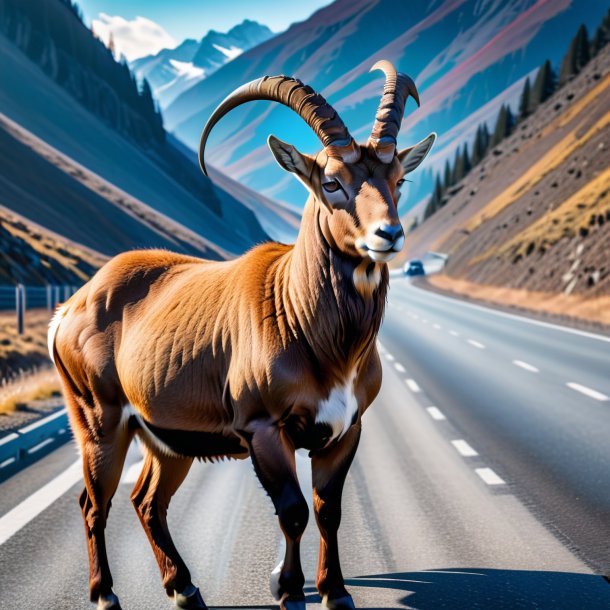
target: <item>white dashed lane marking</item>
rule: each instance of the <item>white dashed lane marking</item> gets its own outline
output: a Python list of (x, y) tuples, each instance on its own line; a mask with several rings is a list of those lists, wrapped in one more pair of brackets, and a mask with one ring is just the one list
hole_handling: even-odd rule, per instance
[(519, 367), (530, 372), (536, 373), (540, 372), (538, 368), (526, 362), (519, 360), (513, 360), (512, 362), (514, 365)]
[(446, 420), (446, 418), (444, 414), (438, 408), (434, 406), (431, 406), (426, 408), (431, 417), (437, 421)]
[(452, 439), (451, 443), (460, 454), (465, 457), (471, 457), (478, 456), (478, 452), (473, 448), (463, 439), (453, 440)]
[(476, 468), (475, 471), (478, 476), (488, 485), (502, 485), (506, 482), (500, 477), (490, 468), (485, 467), (483, 468)]
[(435, 323), (434, 325), (433, 323), (433, 328), (437, 330), (441, 330), (441, 328), (442, 328), (440, 324)]
[(479, 349), (485, 349), (485, 345), (477, 341), (470, 339), (467, 340), (467, 341), (470, 345)]
[(394, 361), (395, 359), (393, 355), (389, 353), (386, 353), (385, 355), (386, 359), (390, 361)]
[(406, 379), (405, 382), (411, 391), (415, 393), (419, 393), (421, 390), (419, 386), (415, 380), (411, 379)]
[(406, 373), (406, 370), (400, 363), (396, 362), (394, 364), (395, 369), (399, 372), (402, 373)]
[(610, 397), (596, 390), (580, 384), (573, 382), (565, 383), (569, 388), (589, 397), (599, 401), (606, 401), (610, 400)]
[(449, 333), (451, 335), (455, 337), (459, 337), (460, 336), (458, 332), (454, 330), (450, 330)]

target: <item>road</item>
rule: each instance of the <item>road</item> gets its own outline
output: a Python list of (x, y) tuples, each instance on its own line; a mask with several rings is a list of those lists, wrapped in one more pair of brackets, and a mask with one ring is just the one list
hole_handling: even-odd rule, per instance
[[(381, 393), (364, 417), (362, 443), (346, 484), (340, 539), (344, 572), (358, 607), (373, 609), (595, 609), (610, 608), (610, 583), (600, 575), (610, 572), (610, 443), (610, 380), (608, 376), (610, 341), (506, 316), (422, 291), (401, 278), (392, 281), (389, 306), (379, 340), (385, 372)], [(210, 607), (275, 608), (268, 591), (268, 576), (282, 554), (281, 539), (271, 505), (256, 480), (250, 462), (196, 463), (170, 507), (170, 529)], [(69, 443), (0, 485), (0, 609), (67, 609), (92, 608), (87, 601), (87, 569), (85, 540), (77, 499), (81, 486), (75, 448)], [(154, 558), (128, 498), (142, 458), (133, 446), (111, 511), (108, 529), (108, 549), (117, 592), (125, 610), (171, 608), (161, 586)], [(311, 519), (302, 544), (309, 608), (321, 608), (313, 586), (317, 552), (316, 526)], [(302, 487), (310, 487), (307, 456), (297, 455)]]

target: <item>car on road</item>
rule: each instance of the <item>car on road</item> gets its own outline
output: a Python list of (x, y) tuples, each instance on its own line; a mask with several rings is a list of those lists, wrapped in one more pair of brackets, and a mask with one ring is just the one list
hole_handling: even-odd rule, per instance
[(410, 277), (415, 276), (420, 276), (425, 275), (425, 272), (423, 264), (420, 260), (411, 260), (406, 263), (403, 270), (405, 275)]

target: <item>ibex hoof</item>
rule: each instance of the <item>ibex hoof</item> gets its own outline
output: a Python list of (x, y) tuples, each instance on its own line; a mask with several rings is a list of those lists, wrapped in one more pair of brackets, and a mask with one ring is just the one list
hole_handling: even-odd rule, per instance
[(324, 596), (322, 602), (322, 608), (329, 610), (355, 610), (355, 606), (352, 598), (349, 594), (339, 598), (329, 599), (328, 596)]
[(121, 610), (121, 608), (118, 597), (112, 592), (108, 593), (110, 594), (104, 596), (100, 595), (97, 602), (97, 610)]
[(279, 601), (281, 597), (279, 578), (283, 567), (283, 561), (281, 561), (274, 569), (271, 574), (270, 579), (270, 587), (271, 593), (275, 600)]
[(198, 588), (194, 587), (193, 585), (189, 585), (182, 593), (175, 591), (174, 596), (175, 607), (185, 610), (208, 610), (208, 609), (204, 601)]
[(285, 594), (280, 601), (280, 610), (306, 610), (306, 604), (304, 598), (293, 600), (288, 599), (288, 594)]

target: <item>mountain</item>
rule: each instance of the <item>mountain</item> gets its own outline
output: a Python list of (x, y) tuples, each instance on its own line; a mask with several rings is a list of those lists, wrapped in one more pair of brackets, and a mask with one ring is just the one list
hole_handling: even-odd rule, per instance
[(578, 75), (560, 88), (531, 115), (521, 120), (514, 132), (493, 148), (467, 176), (453, 187), (445, 205), (408, 234), (405, 251), (398, 257), (397, 265), (409, 258), (419, 258), (429, 251), (443, 252), (449, 256), (444, 272), (428, 279), (433, 285), (469, 298), (484, 300), (504, 307), (509, 306), (583, 319), (596, 324), (610, 325), (610, 267), (607, 262), (610, 243), (610, 156), (608, 152), (610, 137), (610, 43), (595, 55)]
[(274, 34), (268, 27), (251, 20), (245, 20), (225, 33), (218, 32), (211, 30), (199, 41), (188, 39), (174, 49), (164, 49), (155, 55), (151, 55), (134, 60), (129, 65), (139, 79), (147, 79), (160, 106), (163, 110), (185, 91), (212, 74), (219, 68), (245, 51), (271, 38)]
[[(143, 89), (130, 99), (135, 81), (124, 64), (117, 64), (105, 48), (82, 23), (69, 0), (44, 0), (41, 12), (39, 0), (0, 0), (0, 156), (0, 205), (65, 238), (106, 256), (137, 247), (161, 247), (217, 259), (228, 259), (269, 238), (249, 208), (203, 176), (190, 158), (184, 155), (158, 123), (158, 114), (150, 112), (150, 90)], [(100, 94), (97, 101), (90, 96), (91, 91)]]
[[(383, 87), (382, 73), (369, 74), (370, 67), (380, 58), (390, 59), (401, 70), (413, 76), (418, 86), (422, 103), (420, 110), (409, 100), (398, 145), (407, 146), (435, 130), (440, 135), (432, 155), (412, 177), (411, 189), (401, 200), (401, 213), (431, 191), (432, 169), (440, 169), (464, 137), (472, 137), (481, 120), (493, 121), (502, 103), (517, 104), (522, 82), (547, 58), (557, 63), (576, 24), (584, 22), (591, 31), (607, 8), (606, 1), (577, 2), (573, 0), (452, 0), (397, 2), (393, 0), (337, 0), (285, 32), (247, 51), (180, 95), (163, 113), (167, 128), (194, 150), (203, 125), (217, 104), (237, 86), (266, 74), (291, 74), (323, 93), (341, 114), (353, 136), (362, 142), (367, 139)], [(238, 108), (214, 130), (209, 147), (212, 163), (231, 177), (264, 194), (299, 206), (305, 201), (301, 186), (277, 167), (266, 147), (265, 140), (270, 132), (310, 153), (320, 148), (310, 129), (290, 111), (277, 105), (261, 102)]]

